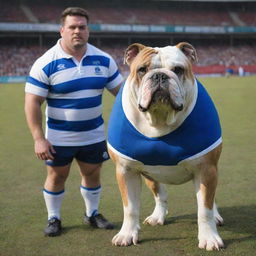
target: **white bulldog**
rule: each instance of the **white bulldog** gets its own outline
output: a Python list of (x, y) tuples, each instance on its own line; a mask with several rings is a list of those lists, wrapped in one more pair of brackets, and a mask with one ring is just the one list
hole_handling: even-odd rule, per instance
[(155, 208), (150, 216), (145, 219), (144, 223), (154, 226), (158, 224), (163, 225), (167, 214), (167, 195), (164, 184), (182, 184), (190, 180), (194, 180), (198, 206), (198, 231), (199, 247), (208, 250), (218, 250), (224, 247), (223, 242), (217, 231), (216, 224), (220, 225), (224, 222), (217, 210), (215, 203), (215, 194), (218, 176), (217, 164), (221, 153), (222, 142), (221, 129), (217, 112), (211, 99), (200, 82), (196, 80), (192, 72), (192, 63), (198, 60), (194, 47), (186, 42), (182, 42), (177, 45), (158, 48), (147, 47), (137, 43), (129, 46), (125, 53), (125, 61), (130, 67), (130, 73), (124, 85), (116, 99), (109, 122), (108, 139), (109, 153), (116, 166), (116, 175), (123, 202), (124, 218), (121, 229), (112, 240), (113, 245), (126, 246), (138, 243), (140, 198), (141, 186), (141, 176), (145, 177), (146, 184), (152, 191), (155, 201)]

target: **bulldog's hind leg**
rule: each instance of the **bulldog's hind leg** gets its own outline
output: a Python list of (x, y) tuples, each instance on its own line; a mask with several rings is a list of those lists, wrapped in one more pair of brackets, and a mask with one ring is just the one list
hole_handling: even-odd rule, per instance
[(153, 226), (158, 225), (163, 225), (165, 220), (165, 216), (166, 216), (168, 212), (167, 207), (167, 193), (164, 185), (151, 179), (145, 178), (145, 182), (146, 184), (153, 194), (155, 202), (155, 207), (153, 213), (144, 220), (144, 224), (148, 224)]

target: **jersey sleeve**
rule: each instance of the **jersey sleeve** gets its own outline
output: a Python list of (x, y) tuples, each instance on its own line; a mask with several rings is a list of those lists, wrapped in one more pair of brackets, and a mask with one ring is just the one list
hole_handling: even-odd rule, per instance
[(123, 77), (120, 72), (116, 63), (112, 57), (110, 57), (109, 71), (109, 75), (108, 80), (106, 87), (109, 90), (113, 89), (117, 86), (123, 81)]
[(39, 58), (33, 65), (30, 72), (26, 82), (25, 88), (25, 92), (28, 93), (34, 94), (40, 96), (45, 97), (48, 95), (49, 87), (49, 79), (43, 70), (43, 66)]

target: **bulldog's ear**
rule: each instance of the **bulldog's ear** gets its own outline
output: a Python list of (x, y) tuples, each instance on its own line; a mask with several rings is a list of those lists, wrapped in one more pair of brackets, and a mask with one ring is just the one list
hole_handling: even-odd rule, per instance
[(176, 45), (176, 47), (180, 49), (188, 58), (191, 62), (192, 63), (196, 63), (198, 60), (197, 54), (195, 48), (190, 44), (186, 42), (182, 42)]
[(124, 58), (124, 64), (126, 64), (130, 65), (139, 52), (147, 46), (144, 46), (144, 45), (137, 43), (133, 43), (135, 44), (131, 44), (125, 51)]

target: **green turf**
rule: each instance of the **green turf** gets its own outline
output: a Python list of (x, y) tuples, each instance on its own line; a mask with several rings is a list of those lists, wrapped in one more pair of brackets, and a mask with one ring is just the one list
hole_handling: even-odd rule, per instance
[[(256, 244), (256, 181), (255, 177), (256, 163), (255, 151), (256, 124), (255, 120), (256, 114), (255, 96), (256, 92), (256, 77), (200, 78), (207, 88), (216, 104), (219, 111), (222, 124), (224, 145), (220, 163), (220, 171), (219, 184), (217, 192), (217, 201), (222, 215), (225, 220), (225, 226), (218, 229), (227, 247), (224, 251), (216, 252), (206, 252), (197, 248), (196, 202), (192, 183), (176, 186), (168, 186), (169, 200), (169, 213), (166, 226), (152, 227), (141, 225), (140, 242), (139, 246), (131, 246), (127, 248), (115, 247), (111, 245), (111, 240), (122, 224), (122, 204), (115, 177), (113, 164), (109, 160), (104, 166), (102, 177), (103, 192), (101, 203), (101, 212), (118, 226), (115, 230), (95, 230), (82, 224), (82, 216), (85, 209), (79, 192), (80, 178), (75, 164), (73, 165), (71, 173), (66, 185), (66, 196), (63, 202), (62, 213), (64, 232), (62, 236), (55, 238), (44, 238), (43, 229), (46, 223), (46, 212), (42, 195), (42, 187), (45, 177), (45, 169), (44, 164), (35, 158), (33, 151), (33, 143), (25, 122), (23, 106), (24, 102), (23, 84), (0, 84), (0, 114), (1, 118), (0, 139), (0, 256), (88, 256), (94, 255), (111, 256), (118, 255), (173, 256), (188, 255), (186, 256), (211, 255), (248, 256), (255, 256)], [(153, 201), (149, 192), (143, 184), (141, 210), (141, 221), (152, 212)], [(105, 120), (107, 120), (114, 98), (107, 93), (104, 97)]]

